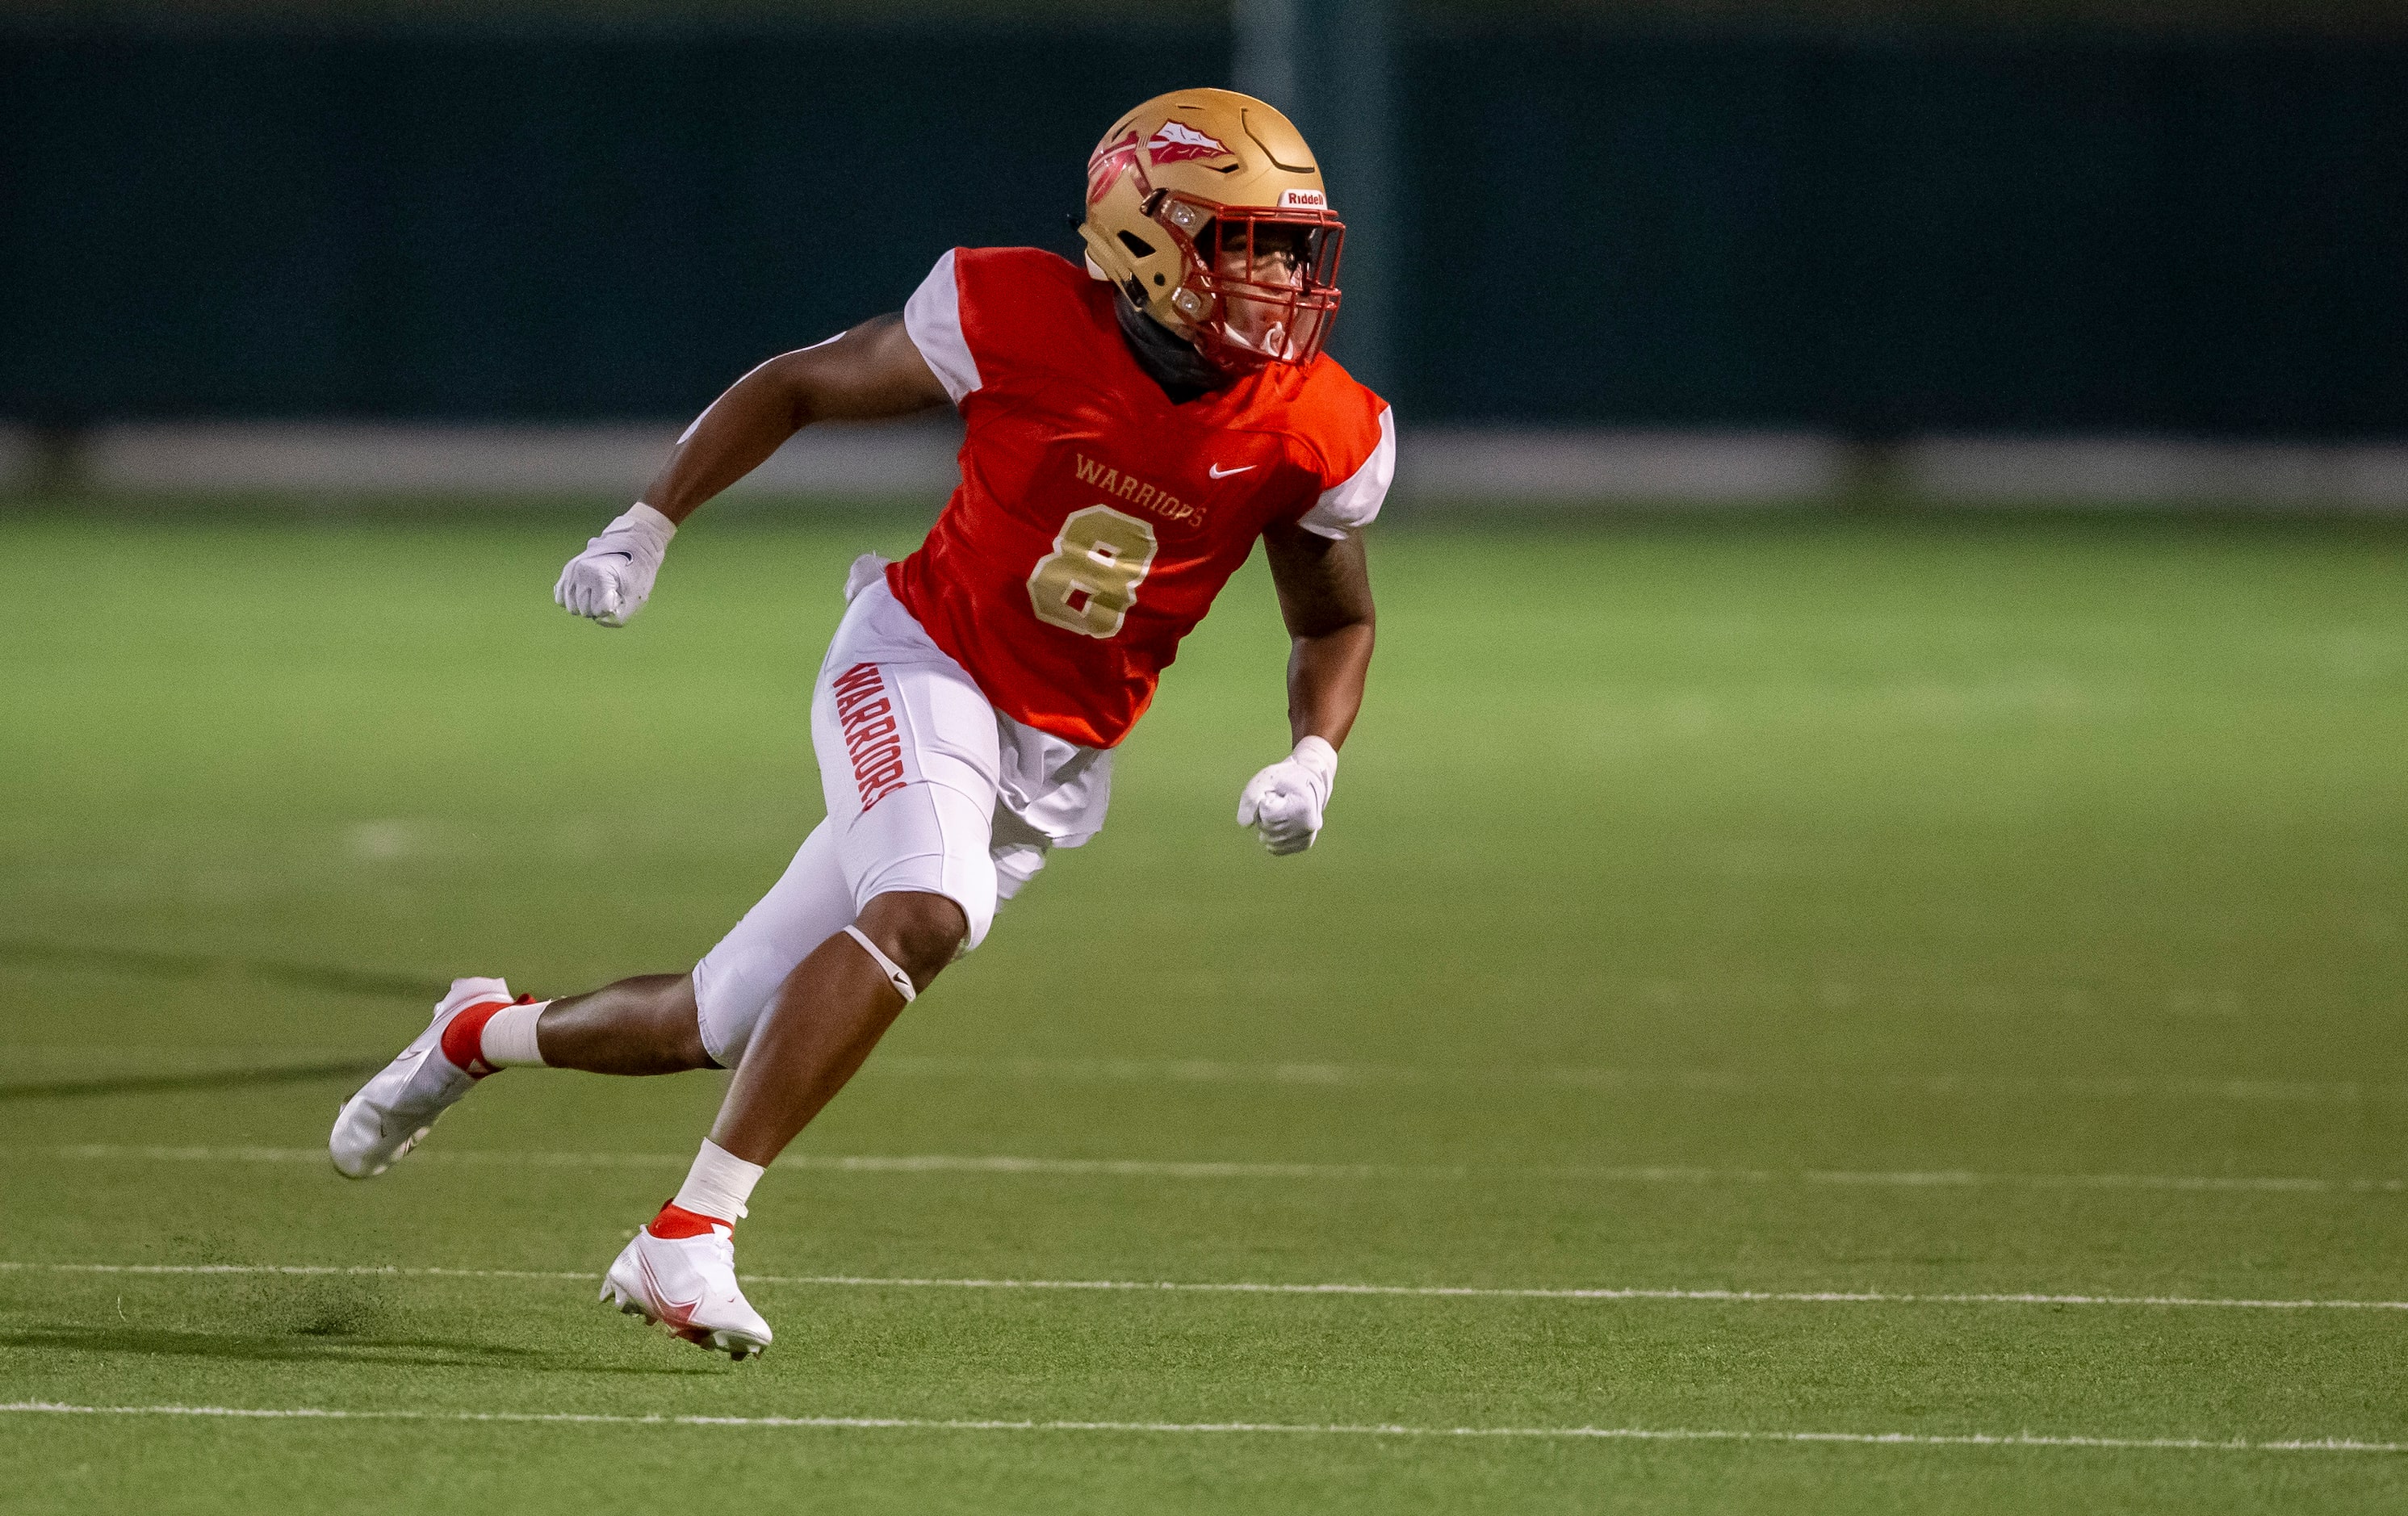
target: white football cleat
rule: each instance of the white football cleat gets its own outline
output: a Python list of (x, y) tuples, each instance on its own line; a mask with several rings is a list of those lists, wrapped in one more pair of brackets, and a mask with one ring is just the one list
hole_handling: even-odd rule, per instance
[(329, 1137), (329, 1152), (337, 1170), (350, 1179), (367, 1179), (380, 1174), (418, 1145), (442, 1113), (469, 1091), (477, 1078), (444, 1057), (439, 1045), (443, 1031), (457, 1015), (472, 1007), (513, 1000), (504, 980), (497, 978), (457, 979), (437, 1005), (428, 1027), (341, 1107)]
[(698, 1346), (728, 1353), (738, 1362), (760, 1353), (772, 1342), (772, 1330), (743, 1296), (734, 1272), (732, 1229), (723, 1223), (701, 1235), (674, 1238), (656, 1237), (648, 1226), (638, 1230), (607, 1272), (598, 1298)]

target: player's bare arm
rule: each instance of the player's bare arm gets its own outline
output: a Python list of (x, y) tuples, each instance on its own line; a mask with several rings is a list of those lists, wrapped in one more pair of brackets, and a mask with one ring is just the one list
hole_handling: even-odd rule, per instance
[(864, 322), (829, 341), (785, 353), (762, 364), (724, 392), (683, 436), (642, 498), (672, 522), (681, 524), (698, 508), (760, 465), (801, 428), (822, 421), (880, 421), (948, 406), (948, 395), (905, 331), (899, 312)]
[(1265, 532), (1266, 554), (1292, 647), (1287, 677), (1288, 708), (1292, 739), (1321, 738), (1334, 750), (1341, 748), (1361, 708), (1374, 641), (1376, 617), (1363, 536), (1334, 540), (1283, 522)]
[(672, 536), (695, 509), (757, 467), (803, 427), (817, 422), (882, 420), (924, 411), (948, 404), (946, 392), (905, 331), (902, 316), (891, 313), (864, 322), (827, 341), (781, 355), (755, 367), (726, 391), (687, 430), (640, 501), (608, 525), (564, 570), (553, 593), (558, 605), (606, 626), (623, 626), (647, 600)]
[(900, 416), (951, 403), (965, 422), (963, 478), (918, 551), (897, 563), (865, 553), (844, 580), (846, 609), (810, 689), (811, 737), (826, 811), (776, 884), (689, 973), (644, 976), (549, 1001), (513, 995), (498, 977), (457, 980), (424, 1033), (343, 1107), (328, 1145), (343, 1174), (371, 1178), (408, 1152), (444, 1110), (498, 1068), (535, 1065), (632, 1075), (733, 1068), (728, 1093), (682, 1186), (608, 1270), (603, 1299), (739, 1359), (767, 1348), (772, 1334), (737, 1283), (731, 1238), (763, 1170), (860, 1067), (889, 1025), (1060, 851), (1080, 847), (1103, 826), (1116, 749), (1154, 696), (1160, 671), (1260, 536), (1294, 644), (1286, 679), (1293, 750), (1243, 785), (1238, 816), (1274, 855), (1308, 849), (1321, 831), (1342, 744), (1361, 708), (1375, 620), (1362, 541), (1394, 475), (1395, 424), (1386, 404), (1326, 354), (1342, 232), (1308, 144), (1272, 107), (1226, 91), (1191, 89), (1151, 99), (1116, 122), (1087, 162), (1082, 261), (1037, 249), (954, 248), (939, 257), (901, 311), (761, 365), (721, 395), (682, 436), (642, 501), (610, 523), (563, 570), (554, 597), (572, 612), (615, 627), (642, 607), (679, 524), (813, 422)]
[(1338, 765), (1338, 751), (1360, 709), (1374, 638), (1374, 612), (1361, 536), (1330, 539), (1293, 522), (1279, 522), (1265, 531), (1266, 551), (1292, 643), (1288, 675), (1288, 706), (1294, 747), (1289, 756), (1260, 770), (1241, 791), (1236, 821), (1254, 829), (1267, 851), (1279, 856), (1312, 848), (1322, 828)]

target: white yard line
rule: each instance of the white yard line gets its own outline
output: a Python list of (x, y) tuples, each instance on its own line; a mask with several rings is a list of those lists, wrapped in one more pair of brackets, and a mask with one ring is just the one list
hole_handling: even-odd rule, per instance
[(1204, 1059), (994, 1058), (885, 1053), (865, 1065), (864, 1075), (934, 1078), (1004, 1078), (1061, 1082), (1253, 1084), (1319, 1087), (1369, 1087), (1400, 1085), (1517, 1085), (1618, 1091), (1661, 1090), (1756, 1094), (1783, 1093), (1881, 1093), (2025, 1097), (2054, 1094), (2115, 1099), (2153, 1096), (2286, 1104), (2351, 1104), (2408, 1099), (2408, 1082), (2201, 1077), (1888, 1075), (1865, 1073), (1770, 1074), (1732, 1070), (1557, 1065), (1530, 1067), (1439, 1068), (1409, 1065), (1320, 1062), (1254, 1063)]
[[(1613, 1183), (1777, 1184), (1939, 1190), (1978, 1188), (2085, 1189), (2226, 1193), (2377, 1194), (2408, 1194), (2408, 1179), (2120, 1174), (2017, 1174), (1950, 1169), (1882, 1171), (1744, 1168), (1679, 1166), (1464, 1166), (1055, 1158), (982, 1154), (837, 1155), (790, 1153), (777, 1161), (780, 1169), (844, 1173), (946, 1173), (1182, 1179), (1466, 1179), (1527, 1176)], [(327, 1164), (320, 1147), (81, 1145), (0, 1149), (0, 1156), (100, 1162)], [(622, 1169), (685, 1169), (692, 1155), (657, 1153), (432, 1149), (413, 1152), (413, 1164)]]
[(2408, 1453), (2408, 1444), (2337, 1437), (2270, 1440), (2004, 1433), (1934, 1434), (1621, 1427), (1418, 1426), (1399, 1424), (1219, 1422), (1210, 1423), (853, 1417), (655, 1415), (562, 1412), (379, 1409), (359, 1410), (314, 1407), (251, 1408), (175, 1405), (88, 1406), (39, 1401), (0, 1403), (0, 1413), (205, 1418), (273, 1421), (342, 1421), (725, 1428), (1214, 1435), (1267, 1434), (1443, 1438), (1496, 1438), (1666, 1442), (1726, 1442), (2243, 1452)]
[[(1251, 1085), (1291, 1088), (1359, 1088), (1451, 1086), (1553, 1088), (1616, 1092), (1668, 1091), (1746, 1095), (1878, 1094), (2023, 1098), (2059, 1096), (2109, 1100), (2168, 1098), (2285, 1105), (2355, 1105), (2408, 1102), (2408, 1081), (2228, 1077), (2031, 1076), (1766, 1073), (1736, 1070), (1560, 1065), (1471, 1068), (1304, 1061), (1260, 1063), (1206, 1059), (982, 1057), (883, 1052), (865, 1065), (862, 1077), (1081, 1083)], [(0, 1043), (0, 1063), (62, 1073), (101, 1061), (117, 1069), (138, 1065), (144, 1073), (191, 1069), (218, 1073), (248, 1066), (354, 1057), (371, 1065), (389, 1049), (287, 1047)]]
[[(1781, 1291), (1707, 1288), (1395, 1285), (1359, 1283), (987, 1279), (827, 1275), (807, 1276), (745, 1273), (742, 1281), (753, 1285), (884, 1289), (1350, 1296), (1620, 1302), (1686, 1302), (1742, 1304), (2113, 1307), (2284, 1310), (2408, 1311), (2408, 1301), (2306, 1297), (2289, 1299), (2052, 1293), (1925, 1293), (1870, 1291)], [(600, 1276), (593, 1272), (463, 1268), (436, 1266), (243, 1264), (132, 1265), (0, 1261), (0, 1272), (147, 1276), (284, 1275), (594, 1282)]]

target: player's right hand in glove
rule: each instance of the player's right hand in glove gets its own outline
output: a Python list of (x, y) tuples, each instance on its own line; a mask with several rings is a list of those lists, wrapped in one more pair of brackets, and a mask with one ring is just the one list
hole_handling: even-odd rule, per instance
[(1308, 850), (1316, 838), (1332, 789), (1338, 755), (1330, 744), (1319, 737), (1307, 737), (1297, 743), (1290, 756), (1259, 771), (1242, 791), (1237, 817), (1239, 824), (1254, 826), (1267, 850), (1276, 856)]
[(569, 611), (611, 627), (623, 626), (645, 603), (676, 525), (666, 515), (640, 501), (613, 521), (566, 565), (554, 588), (555, 602)]

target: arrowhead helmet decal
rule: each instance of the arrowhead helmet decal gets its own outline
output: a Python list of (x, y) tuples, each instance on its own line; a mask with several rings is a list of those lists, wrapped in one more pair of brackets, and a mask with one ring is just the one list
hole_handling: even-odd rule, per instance
[(1167, 121), (1145, 145), (1150, 160), (1156, 164), (1233, 155), (1231, 150), (1217, 138), (1175, 121)]

